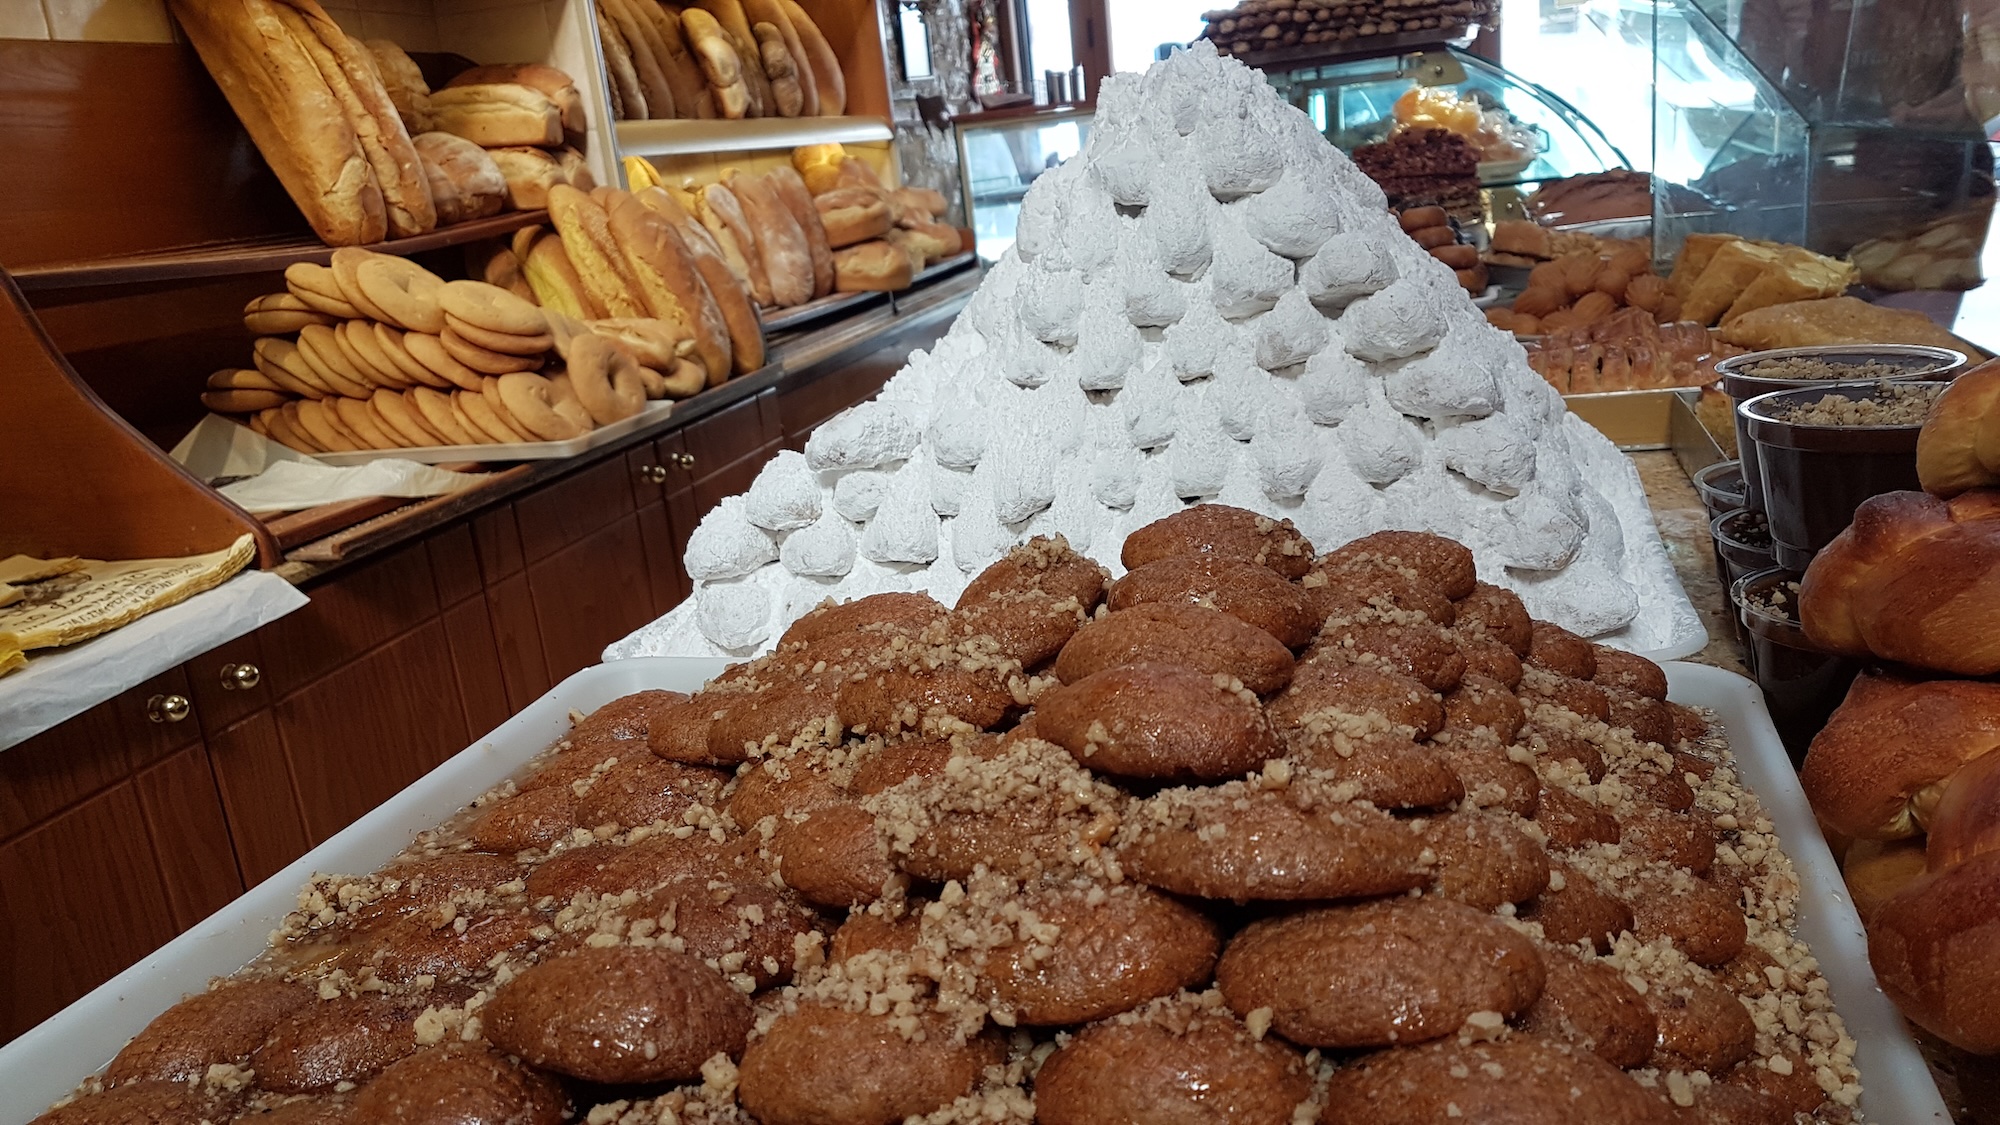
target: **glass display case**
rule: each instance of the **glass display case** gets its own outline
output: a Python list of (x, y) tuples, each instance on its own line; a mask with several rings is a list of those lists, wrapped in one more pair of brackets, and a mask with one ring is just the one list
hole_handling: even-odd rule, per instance
[(1822, 253), (1852, 257), (1865, 286), (1878, 290), (1949, 290), (1975, 287), (1994, 193), (1993, 156), (1982, 121), (1980, 80), (1965, 50), (1959, 0), (1897, 0), (1896, 4), (1834, 0), (1659, 0), (1653, 22), (1655, 172), (1663, 182), (1690, 190), (1655, 193), (1655, 249), (1665, 258), (1693, 231), (1714, 231), (1799, 244)]
[(966, 115), (955, 118), (965, 210), (975, 235), (977, 252), (982, 262), (993, 263), (1012, 245), (1021, 201), (1035, 178), (1078, 153), (1087, 138), (1094, 110), (1087, 105), (1027, 108)]
[(1397, 125), (1399, 101), (1406, 119), (1417, 97), (1436, 98), (1435, 104), (1477, 112), (1483, 117), (1480, 136), (1491, 137), (1494, 128), (1511, 132), (1512, 142), (1503, 139), (1480, 166), (1482, 184), (1489, 189), (1632, 166), (1630, 160), (1582, 113), (1560, 97), (1484, 59), (1453, 47), (1445, 46), (1416, 52), (1267, 71), (1267, 76), (1283, 97), (1307, 113), (1332, 143), (1345, 151), (1385, 139)]

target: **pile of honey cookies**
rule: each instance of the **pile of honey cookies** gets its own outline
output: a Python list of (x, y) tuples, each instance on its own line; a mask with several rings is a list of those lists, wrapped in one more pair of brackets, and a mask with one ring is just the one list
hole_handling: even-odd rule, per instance
[(244, 325), (254, 336), (253, 367), (218, 371), (209, 377), (202, 403), (217, 413), (243, 416), (249, 428), (303, 453), (328, 453), (569, 440), (638, 413), (649, 399), (692, 395), (706, 385), (706, 374), (687, 358), (693, 340), (668, 322), (641, 320), (586, 324), (546, 311), (511, 291), (479, 280), (446, 281), (412, 260), (355, 248), (336, 250), (329, 266), (298, 262), (286, 270), (287, 291), (253, 299), (244, 311)]
[(886, 593), (806, 613), (767, 656), (731, 667), (692, 696), (641, 691), (581, 718), (552, 750), (374, 875), (316, 878), (263, 960), (162, 1015), (45, 1125), (148, 1120), (451, 1121), (849, 1125), (1207, 1121), (1267, 1125), (1465, 1121), (1788, 1123), (1850, 1121), (1859, 1090), (1849, 1038), (1808, 949), (1790, 934), (1798, 880), (1705, 716), (1671, 702), (1658, 665), (1531, 620), (1514, 594), (1480, 581), (1465, 547), (1429, 534), (1385, 531), (1320, 554), (1287, 522), (1203, 504), (1129, 536), (1118, 581), (1058, 538), (1029, 541), (977, 577), (951, 608), (918, 593)]

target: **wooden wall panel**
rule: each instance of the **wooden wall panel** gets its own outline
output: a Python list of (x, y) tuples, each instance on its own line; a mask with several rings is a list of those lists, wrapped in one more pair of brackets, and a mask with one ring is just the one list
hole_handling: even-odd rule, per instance
[(441, 529), (425, 540), (441, 605), (449, 607), (479, 595), (483, 590), (477, 547), (469, 524), (461, 522)]
[(647, 570), (647, 561), (636, 518), (628, 517), (529, 567), (527, 577), (549, 677), (556, 682), (583, 668), (599, 662), (603, 648), (655, 617)]
[(517, 500), (514, 506), (526, 562), (531, 564), (565, 548), (634, 510), (633, 483), (622, 458), (610, 458), (582, 471), (564, 477)]
[(200, 724), (191, 718), (178, 723), (152, 723), (146, 718), (145, 703), (154, 694), (188, 694), (187, 679), (181, 668), (172, 669), (48, 731), (0, 753), (0, 839), (14, 836), (63, 809), (113, 785), (150, 764), (200, 739)]
[(438, 613), (438, 594), (425, 548), (419, 543), (341, 575), (338, 580), (308, 588), (312, 603), (264, 628), (264, 673), (275, 696), (285, 696)]
[(240, 871), (247, 887), (260, 883), (309, 849), (309, 837), (299, 794), (274, 715), (267, 710), (206, 739)]
[(446, 609), (442, 617), (451, 652), (458, 693), (468, 735), (475, 738), (497, 727), (512, 715), (498, 651), (486, 603), (483, 599), (474, 599)]
[(229, 828), (205, 747), (191, 746), (136, 776), (135, 785), (177, 931), (186, 929), (236, 898), (246, 889), (231, 842)]
[(544, 694), (553, 684), (543, 651), (532, 593), (526, 573), (517, 573), (489, 585), (486, 597), (487, 609), (499, 656), (501, 673), (510, 707), (518, 711)]

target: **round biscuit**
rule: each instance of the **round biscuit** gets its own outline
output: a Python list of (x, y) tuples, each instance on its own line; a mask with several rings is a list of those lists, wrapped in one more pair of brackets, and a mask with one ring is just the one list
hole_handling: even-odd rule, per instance
[(504, 289), (478, 281), (456, 281), (445, 284), (438, 300), (446, 314), (490, 331), (525, 336), (539, 335), (547, 331), (547, 319), (539, 307)]
[(448, 314), (445, 319), (447, 328), (469, 343), (488, 350), (508, 355), (539, 356), (553, 349), (555, 344), (554, 336), (548, 332), (532, 335), (519, 335), (491, 331)]
[(440, 337), (441, 344), (452, 357), (467, 367), (488, 375), (495, 375), (540, 369), (544, 361), (541, 354), (529, 356), (508, 354), (489, 350), (472, 343), (456, 333), (451, 327), (447, 326)]
[(481, 388), (481, 374), (460, 362), (446, 350), (438, 336), (417, 332), (407, 332), (401, 342), (410, 356), (426, 368), (459, 389), (476, 392)]

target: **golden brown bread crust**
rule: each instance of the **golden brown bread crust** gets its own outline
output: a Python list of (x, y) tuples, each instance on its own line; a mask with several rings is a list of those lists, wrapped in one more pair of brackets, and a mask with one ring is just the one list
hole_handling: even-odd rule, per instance
[(912, 1041), (899, 1034), (888, 1016), (852, 1013), (821, 1005), (807, 1005), (778, 1018), (762, 1038), (751, 1044), (741, 1059), (739, 1095), (745, 1107), (764, 1125), (877, 1125), (931, 1112), (970, 1092), (986, 1067), (1004, 1058), (1004, 1043), (987, 1035), (957, 1044), (948, 1021), (934, 1015), (921, 1016), (922, 1039)]
[(808, 241), (802, 228), (765, 178), (732, 171), (726, 182), (742, 208), (743, 215), (755, 232), (755, 243), (769, 281), (774, 302), (781, 307), (799, 306), (812, 298), (815, 286), (814, 266)]
[(1237, 902), (1323, 900), (1390, 894), (1421, 886), (1430, 878), (1422, 859), (1423, 840), (1393, 818), (1365, 806), (1329, 799), (1323, 788), (1296, 781), (1288, 791), (1255, 789), (1236, 781), (1219, 787), (1168, 790), (1135, 807), (1117, 841), (1120, 859), (1134, 879), (1174, 893)]
[(666, 190), (655, 187), (646, 189), (635, 196), (642, 204), (666, 217), (682, 237), (685, 250), (705, 283), (722, 316), (729, 335), (733, 370), (740, 375), (763, 367), (765, 355), (762, 326), (743, 282), (730, 266), (706, 228), (692, 216)]
[(610, 229), (651, 315), (676, 326), (679, 331), (695, 339), (695, 353), (706, 370), (711, 384), (727, 379), (732, 370), (731, 341), (722, 311), (694, 264), (682, 237), (669, 220), (644, 205), (635, 196), (621, 194), (609, 212)]
[(1971, 489), (2000, 485), (2000, 361), (1989, 361), (1959, 375), (1935, 402), (1918, 437), (1917, 466), (1920, 483), (1926, 492), (1948, 498)]
[(749, 1002), (716, 972), (694, 957), (661, 949), (587, 948), (532, 966), (500, 988), (484, 1011), (486, 1035), (496, 1046), (539, 1067), (597, 1082), (683, 1081), (699, 1077), (702, 1063), (718, 1052), (740, 1052), (753, 1022)]
[(913, 283), (916, 264), (902, 248), (883, 241), (868, 241), (834, 251), (834, 263), (837, 292), (859, 292), (896, 291), (907, 288)]
[(1883, 907), (1868, 928), (1869, 956), (1882, 988), (1914, 1022), (1963, 1050), (1986, 1055), (2000, 1050), (2000, 971), (1996, 971), (1992, 951), (2000, 946), (2000, 852), (1985, 852), (1954, 866), (1924, 875)]
[(2000, 673), (2000, 491), (1973, 491), (1944, 502), (1923, 492), (1895, 492), (1872, 497), (1858, 508), (1852, 524), (1817, 554), (1800, 585), (1800, 615), (1807, 637), (1824, 650), (1857, 657), (1876, 657), (1970, 677)]
[(381, 187), (351, 121), (302, 44), (293, 37), (272, 0), (173, 0), (174, 15), (273, 171), (323, 242), (337, 246), (377, 243), (388, 235), (387, 215)]
[(1299, 1045), (1346, 1048), (1418, 1043), (1455, 1033), (1473, 1012), (1492, 1011), (1509, 1017), (1526, 1009), (1541, 993), (1546, 972), (1534, 945), (1499, 919), (1444, 899), (1422, 898), (1313, 910), (1250, 924), (1230, 943), (1216, 969), (1216, 980), (1232, 1010), (1242, 1014), (1269, 1007), (1273, 1029)]
[(809, 62), (817, 92), (820, 115), (837, 116), (845, 113), (847, 99), (845, 78), (837, 56), (809, 14), (794, 0), (780, 0), (781, 5), (804, 49), (804, 61)]
[(1144, 1019), (1103, 1022), (1084, 1029), (1045, 1062), (1034, 1084), (1036, 1120), (1048, 1125), (1156, 1125), (1199, 1121), (1222, 1125), (1289, 1125), (1294, 1110), (1311, 1093), (1311, 1082), (1298, 1054), (1274, 1038), (1253, 1038), (1243, 1026), (1223, 1012), (1187, 1012), (1175, 1003)]
[(1257, 694), (1269, 696), (1290, 683), (1294, 667), (1292, 653), (1267, 632), (1218, 610), (1188, 604), (1155, 602), (1108, 614), (1082, 627), (1061, 650), (1053, 667), (1056, 677), (1066, 683), (1074, 683), (1094, 673), (1124, 664), (1151, 662), (1176, 664), (1202, 672), (1232, 675)]
[(1174, 555), (1203, 554), (1242, 559), (1266, 566), (1288, 580), (1302, 578), (1314, 564), (1312, 546), (1288, 520), (1273, 520), (1243, 509), (1206, 502), (1143, 526), (1126, 537), (1121, 552), (1121, 562), (1128, 570)]
[(302, 986), (279, 980), (230, 982), (216, 989), (187, 997), (151, 1021), (112, 1061), (104, 1074), (107, 1086), (152, 1080), (183, 1082), (203, 1078), (211, 1064), (244, 1064), (280, 1020), (311, 1000), (311, 993)]
[(1333, 1077), (1318, 1125), (1424, 1125), (1454, 1117), (1483, 1122), (1616, 1122), (1622, 1125), (1669, 1125), (1679, 1119), (1664, 1100), (1638, 1086), (1614, 1067), (1589, 1053), (1518, 1035), (1507, 1041), (1463, 1044), (1453, 1040), (1412, 1051), (1385, 1051), (1343, 1068)]
[(2000, 684), (1955, 680), (1916, 682), (1888, 673), (1869, 673), (1856, 678), (1846, 698), (1812, 742), (1800, 771), (1801, 783), (1818, 816), (1830, 829), (1853, 837), (1896, 840), (1919, 832), (1941, 790), (1941, 783), (1963, 765), (2000, 747)]
[(1038, 736), (1063, 746), (1081, 765), (1115, 777), (1168, 781), (1216, 781), (1254, 771), (1284, 750), (1254, 694), (1232, 678), (1169, 664), (1141, 663), (1110, 668), (1043, 695), (1037, 702)]
[[(788, 165), (781, 165), (768, 172), (765, 178), (800, 228), (806, 239), (813, 272), (813, 298), (822, 297), (832, 292), (834, 283), (832, 250), (825, 228), (813, 199), (797, 172)], [(761, 0), (768, 5), (774, 0)], [(813, 115), (809, 108), (806, 115)]]

